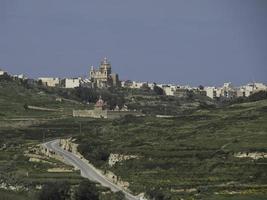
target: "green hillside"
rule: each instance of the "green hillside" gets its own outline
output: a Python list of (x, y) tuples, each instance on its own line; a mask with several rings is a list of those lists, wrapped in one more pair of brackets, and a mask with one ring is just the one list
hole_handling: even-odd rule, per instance
[[(130, 188), (137, 193), (146, 192), (157, 199), (176, 199), (193, 197), (197, 199), (240, 199), (264, 199), (267, 195), (267, 158), (256, 159), (248, 158), (239, 158), (234, 155), (238, 153), (267, 153), (267, 100), (240, 104), (210, 110), (200, 109), (191, 114), (169, 119), (161, 119), (152, 117), (138, 118), (129, 117), (111, 122), (102, 122), (101, 126), (95, 122), (88, 122), (82, 127), (87, 134), (78, 137), (80, 144), (80, 151), (90, 160), (101, 168), (110, 170), (121, 176), (122, 179), (130, 183)], [(139, 159), (132, 159), (118, 163), (112, 167), (108, 166), (107, 161), (109, 153), (116, 153), (124, 155), (136, 155)]]
[[(71, 115), (72, 109), (77, 108), (81, 108), (85, 107), (80, 103), (76, 103), (75, 101), (70, 101), (65, 100), (60, 96), (56, 93), (49, 93), (41, 88), (34, 86), (30, 87), (22, 81), (18, 80), (2, 79), (0, 82), (0, 118), (6, 118), (4, 119), (15, 118), (26, 118), (35, 117), (40, 118), (58, 117), (67, 115)], [(39, 112), (25, 109), (25, 105), (35, 106), (43, 108), (48, 108), (58, 110), (61, 112)]]
[[(22, 200), (26, 199), (30, 200), (43, 199), (57, 199), (59, 195), (61, 199), (69, 199), (71, 195), (75, 195), (81, 192), (88, 196), (88, 190), (85, 188), (91, 188), (90, 191), (96, 195), (104, 193), (107, 195), (102, 195), (102, 199), (108, 199), (104, 196), (108, 196), (115, 200), (118, 194), (112, 194), (106, 189), (94, 183), (85, 182), (78, 171), (68, 172), (49, 172), (48, 169), (61, 168), (71, 170), (72, 168), (54, 159), (42, 156), (38, 157), (36, 161), (30, 161), (30, 157), (25, 154), (33, 152), (37, 145), (41, 144), (44, 140), (59, 137), (67, 137), (77, 132), (77, 124), (65, 125), (71, 117), (72, 109), (89, 107), (72, 100), (64, 99), (56, 93), (48, 92), (42, 88), (37, 86), (29, 87), (21, 81), (8, 79), (0, 79), (0, 199), (11, 200)], [(28, 105), (48, 109), (53, 109), (56, 111), (48, 111), (29, 109), (24, 105)], [(64, 124), (57, 123), (57, 120), (63, 120)], [(54, 127), (56, 123), (61, 127)], [(58, 98), (62, 98), (62, 101), (57, 101)]]
[[(68, 167), (58, 161), (47, 159), (51, 164), (29, 162), (24, 152), (47, 139), (62, 137), (74, 137), (80, 145), (78, 150), (96, 166), (102, 169), (112, 171), (123, 180), (130, 183), (130, 189), (137, 194), (144, 192), (150, 197), (157, 200), (196, 199), (243, 199), (247, 200), (258, 199), (266, 199), (267, 193), (267, 158), (253, 159), (253, 155), (267, 155), (267, 100), (256, 101), (252, 102), (221, 105), (201, 97), (192, 97), (188, 99), (160, 96), (150, 92), (138, 91), (99, 91), (92, 95), (89, 90), (80, 91), (74, 90), (58, 91), (37, 86), (29, 87), (20, 81), (8, 80), (0, 80), (0, 185), (4, 182), (13, 185), (23, 185), (30, 190), (18, 192), (0, 189), (0, 194), (7, 199), (38, 199), (40, 194), (45, 194), (35, 187), (43, 184), (50, 192), (58, 192), (63, 184), (67, 194), (82, 188), (82, 193), (86, 193), (84, 189), (92, 187), (85, 182), (86, 187), (81, 186), (82, 180), (78, 172), (66, 173), (53, 173), (46, 171), (52, 167)], [(132, 108), (140, 109), (147, 113), (146, 117), (137, 118), (130, 116), (115, 120), (71, 118), (71, 113), (73, 108), (89, 108), (82, 101), (90, 98), (95, 100), (98, 94), (102, 94), (104, 98), (115, 103), (127, 104)], [(112, 166), (107, 165), (110, 153), (115, 154), (138, 156), (137, 158), (121, 161)], [(54, 109), (57, 111), (49, 111), (28, 109), (27, 105), (50, 109)], [(169, 114), (177, 116), (172, 118), (157, 118), (155, 114)], [(97, 187), (97, 195), (101, 196), (101, 191), (106, 191)], [(121, 199), (120, 195), (116, 196), (108, 196), (112, 199)], [(70, 101), (65, 98), (69, 96), (74, 98)], [(246, 158), (237, 157), (241, 155)], [(63, 101), (58, 101), (59, 97)]]

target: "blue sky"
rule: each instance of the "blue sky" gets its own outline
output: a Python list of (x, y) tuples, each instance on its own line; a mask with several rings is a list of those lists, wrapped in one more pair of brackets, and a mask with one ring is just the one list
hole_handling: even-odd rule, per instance
[(237, 85), (253, 81), (267, 82), (267, 0), (169, 0), (165, 1), (159, 0), (63, 0), (0, 0), (0, 68), (4, 68), (14, 74), (23, 73), (31, 77), (46, 76), (69, 77), (86, 76), (91, 65), (97, 66), (103, 57), (108, 57), (112, 63), (113, 71), (119, 73), (121, 79), (126, 79), (196, 85), (202, 84), (207, 85), (218, 85), (230, 81)]

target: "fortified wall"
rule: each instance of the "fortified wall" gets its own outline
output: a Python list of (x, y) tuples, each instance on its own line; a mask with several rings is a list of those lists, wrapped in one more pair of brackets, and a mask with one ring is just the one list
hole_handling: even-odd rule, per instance
[(126, 106), (122, 109), (119, 109), (118, 105), (115, 110), (110, 110), (106, 109), (106, 103), (100, 98), (97, 102), (94, 109), (92, 110), (73, 110), (73, 117), (85, 117), (96, 118), (115, 119), (123, 117), (127, 115), (140, 116), (144, 115), (142, 113), (138, 111), (134, 111), (128, 110)]

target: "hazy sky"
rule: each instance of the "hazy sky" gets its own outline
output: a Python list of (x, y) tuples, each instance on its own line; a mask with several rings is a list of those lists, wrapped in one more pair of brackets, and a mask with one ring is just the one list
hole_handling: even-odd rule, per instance
[(180, 84), (203, 85), (219, 85), (226, 81), (230, 81), (238, 85), (254, 80), (258, 81), (267, 82), (267, 0), (104, 0), (0, 0), (0, 67), (14, 74), (23, 73), (31, 77), (46, 76), (73, 77), (87, 75), (90, 65), (97, 66), (103, 57), (108, 57), (112, 64), (113, 70), (119, 74), (121, 79), (144, 80), (160, 82), (171, 82)]

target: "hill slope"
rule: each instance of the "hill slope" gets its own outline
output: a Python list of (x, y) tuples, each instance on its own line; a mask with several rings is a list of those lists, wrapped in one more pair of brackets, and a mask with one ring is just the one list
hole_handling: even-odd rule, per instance
[[(84, 108), (84, 105), (68, 101), (55, 101), (60, 96), (55, 92), (47, 92), (37, 87), (28, 88), (19, 81), (13, 81), (1, 80), (0, 85), (0, 146), (1, 150), (0, 181), (4, 180), (27, 185), (34, 191), (35, 185), (51, 182), (66, 181), (76, 186), (81, 181), (77, 173), (65, 174), (46, 172), (50, 165), (37, 164), (29, 162), (22, 152), (43, 141), (44, 136), (49, 138), (62, 137), (75, 137), (80, 145), (78, 150), (87, 158), (98, 167), (115, 173), (123, 180), (130, 183), (130, 189), (137, 193), (146, 192), (148, 196), (158, 199), (223, 199), (266, 199), (267, 191), (267, 159), (261, 156), (267, 154), (267, 100), (230, 105), (219, 108), (198, 105), (181, 108), (186, 102), (177, 103), (179, 99), (144, 94), (140, 95), (126, 94), (126, 101), (130, 102), (131, 106), (143, 109), (150, 106), (145, 112), (157, 113), (158, 106), (163, 109), (159, 112), (169, 114), (169, 110), (176, 109), (171, 114), (179, 113), (179, 117), (164, 119), (150, 116), (139, 118), (128, 116), (124, 118), (112, 121), (108, 120), (82, 119), (71, 117), (72, 108)], [(121, 161), (112, 166), (108, 166), (109, 154), (133, 155), (138, 157)], [(59, 112), (25, 109), (25, 104), (39, 107), (59, 110)], [(14, 195), (29, 198), (28, 192)], [(263, 158), (254, 159), (257, 154)], [(164, 110), (169, 101), (171, 105)], [(193, 99), (189, 104), (196, 103)], [(26, 171), (31, 172), (26, 176)], [(7, 192), (2, 192), (7, 196)]]
[[(200, 109), (191, 114), (171, 119), (162, 119), (150, 117), (140, 118), (129, 117), (111, 122), (89, 122), (83, 125), (83, 130), (86, 134), (78, 137), (80, 151), (90, 160), (103, 169), (111, 170), (130, 183), (130, 188), (137, 193), (146, 192), (157, 199), (176, 199), (193, 197), (197, 198), (226, 199), (231, 198), (264, 199), (267, 193), (267, 100), (240, 104), (210, 110)], [(108, 166), (108, 156), (110, 154), (133, 155), (139, 158), (119, 162), (113, 166)], [(255, 155), (262, 157), (255, 160)]]

